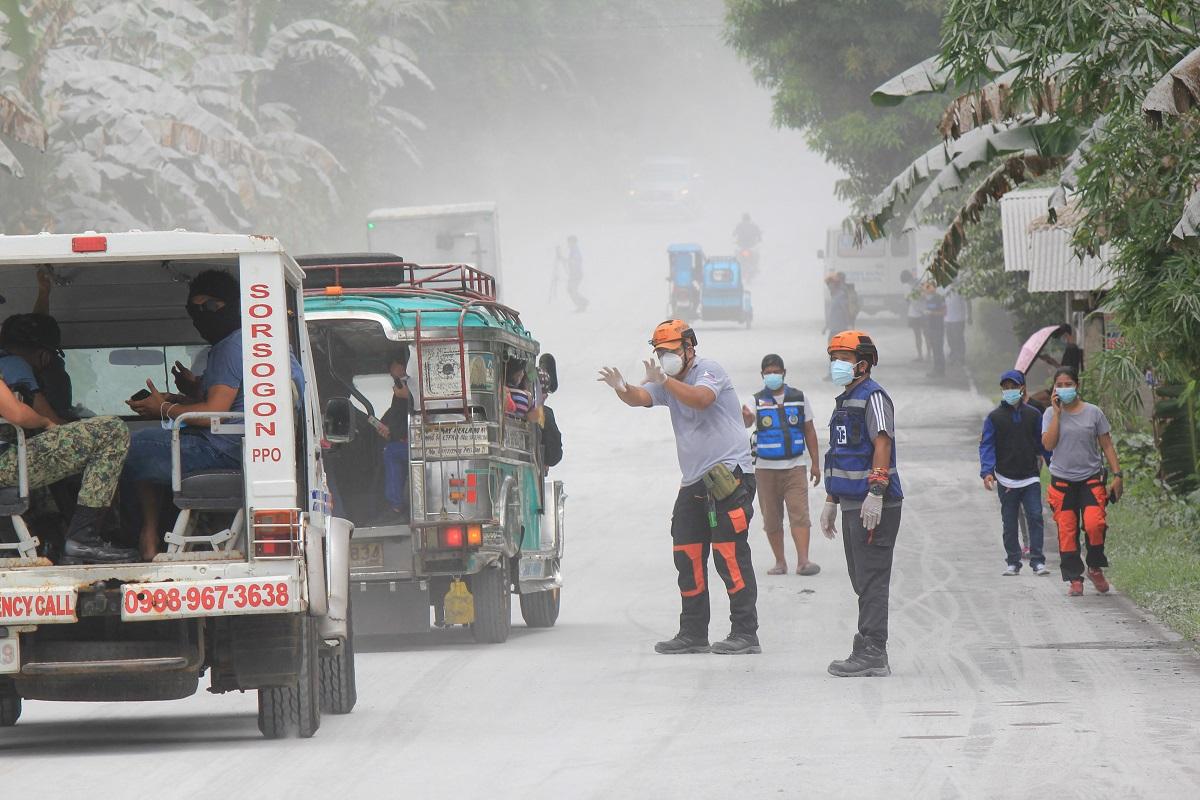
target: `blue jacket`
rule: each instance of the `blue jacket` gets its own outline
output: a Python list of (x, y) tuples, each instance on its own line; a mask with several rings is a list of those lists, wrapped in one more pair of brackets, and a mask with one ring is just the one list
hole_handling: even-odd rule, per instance
[(1014, 480), (1021, 480), (1037, 476), (1040, 471), (1037, 462), (1038, 456), (1046, 457), (1041, 444), (1041, 416), (1037, 410), (1025, 403), (1014, 407), (1002, 402), (985, 418), (979, 446), (980, 476), (984, 477), (997, 473)]

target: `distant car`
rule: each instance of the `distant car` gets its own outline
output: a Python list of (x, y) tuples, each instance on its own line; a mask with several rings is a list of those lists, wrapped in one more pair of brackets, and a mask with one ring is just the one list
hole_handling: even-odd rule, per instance
[(694, 217), (699, 212), (701, 189), (700, 176), (691, 159), (676, 157), (656, 157), (644, 160), (633, 174), (628, 191), (631, 213), (637, 216), (654, 216), (684, 218)]

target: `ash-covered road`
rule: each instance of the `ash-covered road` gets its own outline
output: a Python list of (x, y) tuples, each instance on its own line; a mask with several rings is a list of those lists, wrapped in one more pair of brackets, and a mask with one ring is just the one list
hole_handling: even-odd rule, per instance
[[(547, 284), (516, 268), (523, 254), (509, 252), (510, 301), (559, 361), (563, 387), (553, 402), (564, 434), (566, 459), (556, 473), (567, 482), (569, 525), (562, 615), (556, 629), (534, 631), (517, 624), (507, 644), (480, 647), (463, 631), (359, 644), (359, 705), (349, 717), (326, 716), (314, 740), (264, 742), (255, 727), (255, 696), (198, 696), (174, 703), (79, 705), (29, 702), (18, 727), (0, 732), (5, 797), (74, 797), (112, 786), (155, 797), (705, 798), (710, 797), (1101, 797), (1193, 798), (1200, 795), (1200, 659), (1115, 593), (1068, 600), (1058, 576), (1004, 578), (996, 498), (979, 486), (975, 448), (981, 418), (992, 402), (966, 386), (927, 384), (907, 329), (890, 317), (860, 322), (881, 342), (878, 378), (896, 399), (900, 469), (907, 492), (892, 591), (891, 679), (849, 680), (826, 675), (826, 664), (848, 652), (856, 614), (840, 543), (814, 539), (813, 558), (825, 568), (818, 577), (765, 576), (771, 560), (757, 519), (752, 531), (760, 590), (762, 656), (658, 656), (651, 645), (674, 633), (678, 608), (667, 523), (678, 477), (667, 412), (626, 409), (593, 377), (600, 364), (616, 364), (636, 378), (651, 327), (665, 316), (665, 241), (655, 228), (582, 231), (592, 309), (582, 316), (545, 303)], [(816, 300), (815, 270), (765, 249), (755, 328), (697, 324), (702, 353), (725, 364), (744, 398), (757, 388), (759, 359), (770, 350), (788, 359), (790, 382), (809, 393), (820, 427), (832, 406)], [(712, 637), (726, 635), (725, 600), (716, 595)]]

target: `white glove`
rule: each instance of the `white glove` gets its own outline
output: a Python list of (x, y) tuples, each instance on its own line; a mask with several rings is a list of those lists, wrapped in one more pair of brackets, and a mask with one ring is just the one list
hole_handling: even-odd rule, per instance
[(837, 532), (835, 527), (838, 510), (838, 504), (827, 499), (820, 514), (820, 525), (822, 533), (829, 539), (833, 539)]
[(646, 376), (644, 382), (662, 385), (666, 382), (667, 377), (660, 364), (653, 360), (645, 360), (644, 364)]
[(597, 380), (605, 383), (619, 393), (624, 392), (628, 387), (619, 370), (612, 367), (602, 367), (599, 372), (599, 376)]
[(864, 527), (868, 532), (872, 532), (877, 528), (881, 518), (882, 513), (883, 499), (882, 495), (868, 494), (864, 500), (862, 505), (860, 514)]

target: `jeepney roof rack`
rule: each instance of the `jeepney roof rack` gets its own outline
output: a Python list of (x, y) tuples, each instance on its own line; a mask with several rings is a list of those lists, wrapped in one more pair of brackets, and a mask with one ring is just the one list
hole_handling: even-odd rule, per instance
[(304, 286), (306, 295), (312, 296), (345, 294), (347, 289), (356, 294), (370, 292), (389, 293), (434, 292), (487, 303), (497, 303), (495, 279), (485, 272), (467, 264), (439, 264), (423, 265), (409, 262), (397, 255), (365, 253), (311, 256), (302, 256), (296, 259), (305, 272)]

